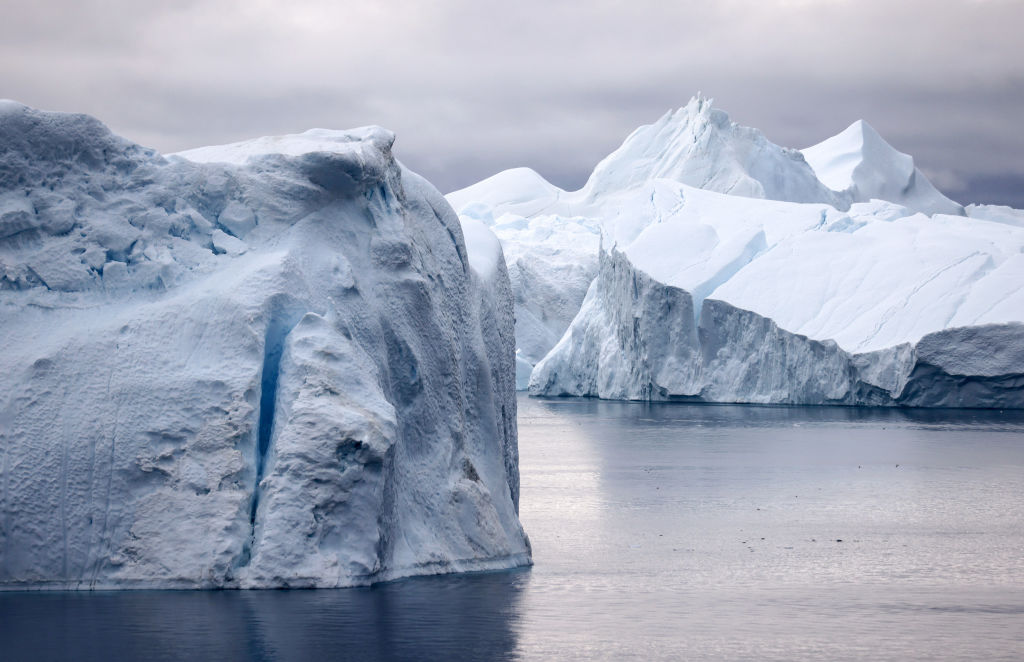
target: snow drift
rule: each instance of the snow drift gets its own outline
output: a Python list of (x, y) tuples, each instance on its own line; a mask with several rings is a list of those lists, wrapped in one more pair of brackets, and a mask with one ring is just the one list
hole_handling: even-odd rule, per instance
[(471, 253), (456, 215), (433, 187), (398, 164), (391, 155), (392, 134), (376, 127), (344, 132), (320, 130), (165, 157), (113, 135), (87, 116), (41, 112), (3, 101), (0, 117), (0, 335), (6, 349), (0, 360), (0, 588), (349, 586), (414, 574), (508, 567), (530, 563), (529, 544), (519, 523), (511, 290), (498, 243), (484, 227), (467, 231)]
[[(548, 274), (545, 280), (513, 279), (517, 305), (517, 344), (534, 365), (528, 385), (533, 394), (594, 396), (618, 399), (683, 399), (722, 402), (998, 407), (1024, 407), (1024, 227), (1016, 210), (976, 206), (965, 209), (941, 195), (914, 165), (912, 158), (893, 149), (867, 123), (857, 122), (840, 135), (800, 152), (775, 146), (755, 130), (736, 125), (702, 97), (632, 134), (619, 149), (599, 164), (583, 190), (565, 193), (533, 175), (503, 173), (447, 197), (462, 215), (489, 222), (519, 269)], [(538, 343), (529, 314), (537, 308), (572, 318), (557, 342)], [(568, 268), (557, 259), (595, 277), (586, 291), (560, 275)], [(547, 235), (543, 246), (527, 233)]]

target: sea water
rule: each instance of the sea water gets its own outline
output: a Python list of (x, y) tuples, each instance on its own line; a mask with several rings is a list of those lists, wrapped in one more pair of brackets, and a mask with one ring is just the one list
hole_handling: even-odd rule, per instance
[(521, 518), (533, 544), (535, 566), (520, 571), (411, 579), (361, 589), (306, 591), (0, 593), (0, 660), (214, 659), (221, 660), (654, 660), (711, 659), (791, 660), (1024, 659), (1024, 412), (650, 404), (520, 397), (519, 416), (522, 487)]

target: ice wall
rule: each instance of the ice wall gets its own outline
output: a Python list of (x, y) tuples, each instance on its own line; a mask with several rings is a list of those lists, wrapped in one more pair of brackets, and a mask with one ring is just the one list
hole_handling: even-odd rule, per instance
[(694, 314), (691, 292), (657, 281), (631, 263), (626, 254), (614, 249), (601, 254), (600, 269), (579, 314), (557, 346), (535, 367), (530, 384), (530, 393), (550, 396), (569, 395), (634, 400), (675, 400), (777, 404), (906, 405), (912, 406), (1024, 408), (1024, 324), (1013, 322), (951, 328), (924, 336), (920, 340), (870, 352), (850, 353), (830, 339), (819, 340), (783, 329), (772, 319), (713, 298), (703, 299), (699, 315)]

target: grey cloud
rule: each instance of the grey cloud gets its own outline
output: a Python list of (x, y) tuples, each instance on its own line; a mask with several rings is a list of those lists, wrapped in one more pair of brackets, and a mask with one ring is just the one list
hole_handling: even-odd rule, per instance
[(956, 199), (967, 201), (983, 201), (990, 204), (1005, 205), (1024, 210), (1024, 176), (1015, 174), (1008, 175), (1003, 174), (967, 180), (957, 187), (949, 187), (948, 192)]
[(436, 1), (220, 0), (178, 2), (9, 0), (0, 30), (0, 94), (42, 107), (93, 113), (122, 134), (165, 151), (321, 126), (340, 128), (376, 122), (398, 132), (398, 156), (445, 190), (464, 186), (509, 166), (530, 165), (560, 185), (572, 188), (636, 126), (650, 122), (702, 89), (738, 122), (760, 128), (775, 142), (798, 148), (819, 141), (862, 117), (949, 186), (970, 183), (963, 191), (996, 198), (1024, 176), (1024, 134), (1016, 125), (1024, 113), (1024, 57), (1017, 33), (1024, 20), (1024, 3), (998, 0), (953, 2), (812, 0), (690, 2), (525, 0), (504, 4), (451, 0)]

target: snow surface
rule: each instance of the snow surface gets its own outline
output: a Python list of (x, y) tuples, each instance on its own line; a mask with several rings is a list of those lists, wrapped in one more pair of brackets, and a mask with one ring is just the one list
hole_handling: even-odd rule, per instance
[[(548, 275), (543, 279), (512, 279), (516, 297), (518, 354), (533, 366), (530, 389), (532, 393), (634, 399), (690, 398), (711, 401), (969, 406), (1024, 406), (1024, 363), (1014, 364), (1015, 347), (1024, 347), (1024, 226), (1016, 209), (971, 206), (967, 211), (935, 190), (907, 155), (897, 152), (863, 121), (801, 154), (769, 143), (759, 132), (736, 125), (704, 98), (695, 98), (689, 105), (637, 130), (599, 166), (581, 191), (561, 192), (529, 170), (509, 171), (447, 196), (462, 215), (491, 223), (515, 269)], [(969, 370), (958, 345), (966, 334), (1011, 344), (1005, 357)], [(576, 301), (579, 308), (559, 339), (537, 333), (531, 310), (558, 311), (564, 320)], [(573, 263), (595, 278), (582, 297), (579, 284), (561, 276)], [(554, 263), (553, 250), (572, 262)], [(522, 387), (523, 364), (516, 381)]]
[(92, 117), (42, 112), (6, 101), (0, 107), (0, 337), (6, 349), (0, 361), (0, 588), (44, 588), (348, 586), (416, 574), (509, 567), (530, 563), (530, 548), (517, 516), (519, 482), (515, 416), (512, 293), (498, 245), (488, 231), (466, 223), (472, 259), (458, 218), (435, 188), (397, 163), (391, 155), (392, 134), (379, 128), (269, 138), (167, 158), (116, 136)]

